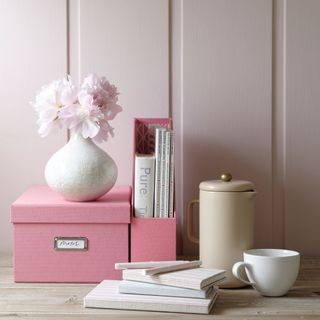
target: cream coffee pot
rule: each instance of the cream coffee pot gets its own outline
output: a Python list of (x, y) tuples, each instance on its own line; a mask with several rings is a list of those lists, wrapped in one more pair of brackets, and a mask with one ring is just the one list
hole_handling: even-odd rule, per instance
[[(221, 180), (202, 181), (199, 186), (200, 192), (199, 200), (193, 200), (189, 202), (187, 216), (187, 236), (190, 241), (196, 243), (200, 243), (200, 258), (203, 267), (210, 268), (226, 269), (226, 280), (222, 282), (219, 286), (223, 288), (236, 288), (245, 286), (245, 284), (234, 277), (232, 273), (232, 267), (238, 261), (242, 260), (243, 252), (253, 247), (254, 209), (254, 197), (256, 193), (254, 190), (254, 184), (248, 181), (236, 180), (232, 180), (232, 174), (226, 173), (221, 175)], [(193, 207), (195, 203), (199, 203), (199, 240), (193, 235)], [(245, 277), (245, 273), (241, 276)]]

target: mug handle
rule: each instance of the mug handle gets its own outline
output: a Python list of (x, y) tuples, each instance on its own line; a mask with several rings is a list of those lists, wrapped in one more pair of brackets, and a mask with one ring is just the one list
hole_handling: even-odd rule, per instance
[(241, 261), (234, 264), (232, 270), (233, 275), (239, 280), (246, 284), (250, 285), (254, 285), (256, 283), (248, 281), (242, 278), (240, 274), (240, 268), (247, 267), (248, 267), (251, 265), (245, 262)]
[(199, 200), (197, 199), (193, 199), (188, 203), (187, 214), (187, 236), (188, 240), (194, 243), (199, 244), (199, 239), (196, 238), (193, 233), (193, 210), (194, 204), (199, 203)]

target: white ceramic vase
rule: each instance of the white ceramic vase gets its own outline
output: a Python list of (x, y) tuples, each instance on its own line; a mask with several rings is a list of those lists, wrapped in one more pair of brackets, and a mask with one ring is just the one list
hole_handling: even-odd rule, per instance
[(67, 144), (52, 155), (47, 164), (45, 170), (45, 178), (50, 188), (62, 195), (66, 200), (75, 201), (92, 201), (100, 197), (109, 191), (115, 184), (117, 177), (117, 167), (113, 159), (104, 151), (95, 144), (90, 138), (86, 139), (77, 134), (72, 134), (71, 138)]

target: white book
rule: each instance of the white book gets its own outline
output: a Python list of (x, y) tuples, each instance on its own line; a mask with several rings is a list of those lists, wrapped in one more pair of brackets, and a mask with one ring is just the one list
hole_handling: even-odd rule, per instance
[(174, 169), (174, 160), (175, 162), (174, 155), (174, 138), (175, 136), (173, 131), (171, 129), (170, 136), (171, 134), (170, 143), (170, 165), (169, 184), (169, 217), (172, 218), (174, 213), (174, 174), (175, 176)]
[(169, 286), (157, 284), (146, 283), (142, 282), (122, 280), (119, 285), (119, 293), (136, 294), (148, 295), (165, 296), (177, 297), (200, 298), (207, 298), (211, 294), (213, 290), (217, 290), (212, 286), (210, 286), (203, 290), (198, 290), (183, 288)]
[(197, 290), (201, 290), (207, 287), (207, 286), (214, 285), (222, 280), (225, 276), (225, 270), (203, 268), (199, 267), (201, 268), (188, 269), (153, 275), (143, 275), (143, 269), (131, 269), (123, 270), (123, 280), (139, 281), (143, 282), (166, 285)]
[(154, 155), (139, 154), (137, 153), (135, 157), (135, 167), (134, 200), (134, 211), (136, 217), (153, 217), (153, 213), (154, 189), (154, 173), (155, 159)]
[(153, 261), (133, 262), (125, 262), (115, 263), (115, 270), (134, 269), (148, 269), (165, 266), (181, 265), (187, 263), (185, 262), (190, 262), (187, 260), (173, 260), (169, 261)]
[(217, 297), (216, 291), (213, 291), (206, 299), (193, 298), (173, 297), (161, 296), (145, 295), (125, 294), (119, 293), (119, 285), (120, 281), (110, 280), (106, 280), (102, 282), (87, 295), (84, 299), (84, 307), (89, 308), (107, 308), (116, 309), (139, 310), (151, 311), (170, 312), (192, 313), (209, 314)]
[(154, 197), (154, 217), (160, 217), (160, 199), (161, 179), (161, 161), (163, 145), (162, 140), (162, 136), (161, 132), (167, 130), (163, 127), (158, 127), (156, 128), (155, 129), (155, 176)]
[(161, 139), (162, 143), (161, 150), (160, 172), (160, 218), (166, 217), (165, 216), (165, 184), (166, 174), (165, 170), (166, 164), (166, 157), (167, 133), (166, 135), (167, 129), (166, 129), (162, 131), (161, 132)]
[(163, 207), (163, 217), (168, 218), (169, 216), (169, 198), (170, 178), (170, 160), (171, 140), (171, 130), (167, 130), (165, 134), (165, 139), (164, 146), (165, 150), (164, 169), (164, 190), (163, 199), (164, 203)]

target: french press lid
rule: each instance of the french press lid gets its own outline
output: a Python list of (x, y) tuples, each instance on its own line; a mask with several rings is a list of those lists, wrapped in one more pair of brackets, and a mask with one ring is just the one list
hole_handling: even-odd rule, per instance
[(220, 180), (210, 180), (201, 182), (199, 186), (199, 189), (204, 191), (219, 192), (238, 192), (253, 191), (255, 187), (253, 183), (249, 181), (241, 180), (232, 180), (232, 175), (229, 173), (223, 173)]

